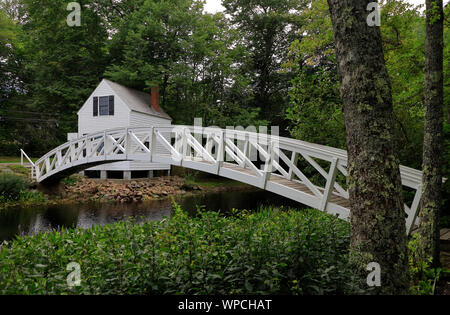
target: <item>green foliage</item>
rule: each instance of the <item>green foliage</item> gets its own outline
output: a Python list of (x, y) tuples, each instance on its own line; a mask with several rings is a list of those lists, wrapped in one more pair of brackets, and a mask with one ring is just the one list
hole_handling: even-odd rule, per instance
[(27, 202), (40, 203), (48, 201), (48, 200), (43, 193), (35, 190), (23, 190), (20, 192), (19, 201), (22, 202)]
[(308, 1), (288, 0), (280, 0), (276, 1), (270, 0), (257, 1), (237, 0), (223, 0), (222, 5), (226, 8), (225, 13), (229, 15), (232, 24), (238, 29), (240, 38), (238, 42), (246, 48), (247, 52), (246, 58), (240, 60), (239, 71), (249, 79), (248, 85), (252, 88), (253, 96), (247, 103), (250, 108), (261, 108), (261, 117), (274, 125), (284, 126), (284, 113), (289, 101), (288, 96), (289, 82), (293, 77), (293, 73), (289, 71), (282, 71), (282, 64), (287, 61), (289, 44), (298, 37), (297, 33), (304, 22), (299, 13), (307, 6)]
[(21, 192), (27, 189), (29, 184), (27, 180), (22, 176), (7, 172), (0, 172), (0, 196), (3, 201), (15, 201), (19, 200), (21, 196)]
[[(292, 80), (291, 99), (291, 108), (287, 110), (286, 118), (290, 121), (290, 131), (292, 136), (301, 139), (344, 148), (345, 131), (341, 111), (339, 88), (336, 71), (335, 53), (332, 26), (330, 21), (328, 5), (326, 0), (311, 1), (307, 9), (301, 12), (302, 17), (306, 22), (300, 30), (301, 37), (291, 43), (289, 62), (285, 63), (285, 68), (296, 70), (297, 76)], [(394, 141), (401, 163), (417, 169), (421, 169), (423, 136), (423, 121), (424, 117), (423, 104), (424, 93), (425, 41), (425, 19), (418, 9), (405, 1), (397, 0), (386, 0), (381, 2), (381, 29), (385, 59), (391, 82), (395, 125), (395, 136)], [(448, 61), (450, 37), (447, 23), (444, 33), (444, 97), (448, 97), (449, 79), (447, 72), (450, 67), (445, 67)], [(444, 101), (448, 124), (448, 102)], [(446, 153), (444, 166), (450, 161)], [(445, 13), (448, 17), (449, 6), (446, 6)]]
[(62, 179), (62, 183), (67, 186), (72, 186), (76, 184), (76, 183), (81, 181), (81, 178), (77, 175), (72, 175), (67, 177), (66, 177)]
[(325, 70), (320, 68), (308, 69), (305, 67), (292, 82), (293, 86), (290, 92), (292, 102), (292, 106), (287, 109), (286, 118), (292, 122), (292, 126), (290, 129), (291, 136), (306, 141), (345, 149), (345, 131), (341, 100), (339, 95), (337, 74), (332, 70)]
[(24, 149), (31, 154), (38, 156), (43, 154), (66, 139), (66, 134), (76, 129), (77, 123), (76, 113), (95, 87), (99, 83), (106, 65), (106, 49), (107, 31), (91, 0), (78, 1), (82, 8), (81, 12), (82, 20), (81, 26), (71, 27), (67, 25), (66, 18), (70, 12), (66, 10), (68, 2), (64, 0), (48, 0), (42, 1), (22, 0), (15, 6), (7, 6), (10, 1), (0, 3), (3, 12), (8, 12), (8, 17), (16, 28), (16, 36), (8, 38), (9, 49), (7, 57), (1, 56), (0, 70), (4, 63), (7, 70), (6, 75), (0, 75), (1, 79), (6, 78), (8, 82), (5, 86), (9, 89), (8, 98), (0, 103), (0, 115), (4, 118), (0, 124), (0, 155), (17, 154), (18, 147)]
[(403, 1), (388, 0), (383, 2), (383, 8), (381, 14), (382, 23), (381, 28), (386, 64), (390, 77), (392, 89), (392, 97), (394, 109), (394, 118), (396, 123), (395, 144), (402, 164), (421, 170), (423, 135), (423, 124), (424, 114), (422, 101), (424, 97), (425, 37), (425, 20), (412, 5)]
[(161, 105), (178, 124), (193, 124), (194, 117), (202, 117), (205, 125), (225, 126), (239, 124), (256, 124), (257, 109), (248, 109), (241, 103), (252, 96), (245, 78), (239, 74), (233, 64), (238, 64), (246, 53), (241, 44), (236, 44), (237, 32), (230, 27), (229, 23), (222, 14), (211, 15), (202, 13), (203, 5), (200, 1), (187, 0), (165, 1), (153, 1), (145, 0), (138, 6), (131, 2), (124, 2), (125, 14), (122, 19), (112, 21), (113, 26), (117, 29), (109, 44), (111, 53), (116, 62), (107, 68), (105, 75), (113, 80), (141, 90), (149, 91), (151, 85), (156, 84), (160, 85)]
[[(331, 294), (355, 292), (351, 271), (348, 266), (349, 225), (334, 217), (315, 211), (298, 212), (263, 209), (253, 214), (243, 211), (231, 217), (224, 217), (214, 212), (203, 212), (192, 219), (175, 203), (173, 218), (139, 224), (124, 222), (103, 226), (95, 226), (89, 230), (72, 229), (20, 238), (2, 245), (0, 252), (0, 293), (51, 294), (264, 294)], [(81, 266), (81, 286), (70, 288), (66, 285), (66, 265), (71, 262), (78, 262)]]
[(410, 276), (411, 280), (410, 293), (416, 295), (432, 295), (435, 293), (436, 285), (440, 278), (444, 274), (449, 274), (450, 272), (442, 269), (443, 268), (431, 268), (432, 264), (432, 257), (423, 257), (420, 252), (420, 236), (417, 232), (410, 240), (408, 244), (409, 258)]

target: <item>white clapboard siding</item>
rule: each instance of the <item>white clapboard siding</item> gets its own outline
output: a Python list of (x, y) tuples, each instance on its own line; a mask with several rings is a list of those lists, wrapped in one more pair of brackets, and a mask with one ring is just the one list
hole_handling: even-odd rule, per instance
[[(127, 105), (117, 95), (110, 87), (107, 82), (103, 80), (90, 96), (79, 111), (78, 114), (78, 130), (79, 136), (109, 129), (127, 127), (129, 122), (130, 113), (131, 111)], [(114, 95), (114, 116), (93, 116), (93, 97), (107, 96)]]

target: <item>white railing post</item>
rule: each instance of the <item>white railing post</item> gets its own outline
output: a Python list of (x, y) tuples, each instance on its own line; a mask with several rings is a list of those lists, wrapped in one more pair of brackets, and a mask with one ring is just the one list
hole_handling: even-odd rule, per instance
[(56, 153), (56, 157), (54, 158), (57, 158), (56, 165), (57, 166), (61, 166), (62, 164), (62, 155), (61, 150), (58, 150)]
[(104, 159), (106, 160), (107, 158), (108, 153), (109, 155), (110, 149), (110, 140), (109, 142), (108, 137), (106, 131), (104, 133), (104, 140), (103, 138), (104, 142), (104, 151), (103, 149), (104, 155)]
[(272, 171), (273, 167), (274, 153), (273, 143), (270, 139), (267, 148), (267, 157), (265, 161), (262, 179), (261, 188), (265, 190), (267, 183), (270, 178)]
[(150, 162), (154, 161), (153, 160), (153, 157), (155, 152), (154, 151), (156, 139), (154, 127), (150, 127), (149, 142), (150, 158)]
[(415, 223), (417, 216), (419, 208), (419, 205), (422, 193), (422, 185), (418, 185), (410, 210), (407, 217), (406, 222), (407, 235), (409, 235)]
[[(244, 157), (248, 158), (251, 162), (249, 151), (249, 136), (247, 132), (245, 135), (243, 151)], [(243, 159), (241, 164), (241, 168), (242, 166), (245, 170), (246, 166), (245, 159)]]
[(212, 149), (213, 145), (212, 147), (213, 142), (212, 142), (213, 140), (210, 133), (208, 133), (207, 136), (206, 144), (205, 148), (208, 153), (208, 154), (212, 155)]
[(292, 152), (291, 161), (292, 165), (289, 169), (288, 178), (286, 179), (293, 180), (294, 178), (294, 176), (295, 174), (293, 170), (293, 166), (296, 166), (299, 156), (300, 155), (296, 152), (294, 151)]
[(220, 170), (220, 169), (223, 165), (225, 157), (226, 136), (226, 131), (222, 129), (221, 134), (220, 141), (218, 147), (216, 165), (216, 174), (219, 174)]
[(334, 185), (336, 177), (337, 171), (337, 166), (338, 160), (337, 158), (333, 158), (332, 163), (331, 161), (330, 169), (328, 174), (327, 181), (323, 195), (320, 206), (319, 210), (327, 212), (326, 211), (327, 205), (333, 189), (334, 189)]
[(40, 168), (38, 164), (35, 166), (35, 176), (37, 181), (39, 180), (40, 176)]
[(126, 132), (124, 139), (125, 142), (124, 145), (125, 152), (122, 153), (125, 155), (126, 159), (128, 159), (128, 154), (131, 154), (131, 137), (129, 135), (129, 128), (126, 128), (125, 132)]

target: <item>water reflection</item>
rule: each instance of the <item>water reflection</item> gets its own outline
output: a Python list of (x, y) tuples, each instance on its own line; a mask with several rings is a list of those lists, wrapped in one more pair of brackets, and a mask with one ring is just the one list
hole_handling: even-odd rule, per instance
[[(136, 204), (90, 203), (63, 205), (22, 207), (12, 208), (0, 211), (0, 241), (12, 239), (17, 235), (31, 235), (63, 227), (75, 227), (88, 228), (94, 225), (102, 225), (109, 224), (129, 218), (134, 218), (139, 222), (146, 220), (160, 220), (164, 217), (169, 217), (173, 211), (171, 201), (166, 199)], [(201, 194), (193, 196), (177, 197), (176, 200), (182, 208), (191, 214), (195, 214), (198, 206), (212, 211), (220, 211), (224, 213), (230, 213), (233, 208), (253, 210), (264, 204), (271, 205), (298, 207), (303, 206), (293, 201), (265, 191), (247, 191), (245, 192), (230, 192)]]

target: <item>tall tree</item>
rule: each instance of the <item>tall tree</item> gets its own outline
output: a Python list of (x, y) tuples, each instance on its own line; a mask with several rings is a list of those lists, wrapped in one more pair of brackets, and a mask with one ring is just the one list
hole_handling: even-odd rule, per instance
[(408, 290), (408, 274), (405, 219), (401, 190), (399, 164), (393, 144), (393, 110), (390, 81), (385, 64), (380, 29), (376, 26), (369, 26), (367, 22), (368, 15), (367, 6), (371, 0), (328, 0), (333, 27), (336, 49), (347, 138), (348, 164), (348, 178), (352, 227), (351, 236), (352, 257), (357, 265), (357, 271), (365, 280), (367, 264), (371, 262), (379, 263), (381, 270), (381, 286), (375, 289), (375, 293), (390, 294), (406, 294)]
[(421, 250), (422, 258), (426, 259), (432, 256), (433, 260), (432, 262), (435, 267), (440, 266), (439, 236), (439, 215), (441, 206), (442, 198), (441, 192), (442, 188), (442, 167), (443, 145), (443, 48), (443, 0), (426, 0), (426, 57), (425, 80), (425, 99), (424, 103), (425, 117), (425, 127), (423, 149), (423, 183), (420, 216), (421, 219), (420, 224)]
[(261, 109), (262, 117), (270, 120), (274, 124), (282, 124), (284, 119), (283, 112), (288, 103), (288, 89), (292, 75), (288, 72), (282, 72), (282, 65), (286, 60), (289, 45), (298, 35), (299, 28), (302, 24), (302, 18), (299, 13), (306, 7), (308, 1), (300, 0), (265, 0), (259, 1), (237, 0), (225, 0), (221, 3), (226, 9), (225, 13), (229, 15), (232, 23), (239, 31), (251, 57), (241, 65), (249, 78), (254, 97), (250, 102), (249, 106)]
[(76, 113), (101, 79), (106, 65), (106, 51), (105, 47), (108, 35), (101, 19), (93, 7), (93, 0), (77, 0), (81, 8), (81, 21), (80, 26), (71, 26), (67, 24), (67, 16), (72, 12), (68, 9), (68, 2), (64, 0), (46, 0), (42, 1), (22, 0), (27, 15), (23, 23), (23, 28), (28, 38), (25, 44), (28, 55), (28, 63), (33, 79), (28, 82), (27, 88), (33, 100), (28, 109), (54, 115), (59, 122), (57, 128), (50, 126), (57, 130), (58, 142), (65, 140), (67, 132), (73, 132), (77, 127), (77, 118)]

